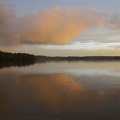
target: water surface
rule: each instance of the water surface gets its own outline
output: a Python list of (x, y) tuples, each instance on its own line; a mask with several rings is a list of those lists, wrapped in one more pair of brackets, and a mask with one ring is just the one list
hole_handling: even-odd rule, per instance
[(0, 120), (94, 120), (100, 119), (103, 120), (116, 120), (120, 119), (120, 62), (50, 62), (44, 63), (36, 64), (24, 67), (13, 67), (0, 69)]

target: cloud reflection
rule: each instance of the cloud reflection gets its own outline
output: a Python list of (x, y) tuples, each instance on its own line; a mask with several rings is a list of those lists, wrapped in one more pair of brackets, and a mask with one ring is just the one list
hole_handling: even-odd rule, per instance
[[(5, 109), (9, 111), (16, 112), (14, 111), (17, 106), (19, 110), (21, 106), (20, 106), (19, 102), (20, 103), (26, 106), (26, 104), (32, 106), (33, 108), (35, 104), (45, 110), (49, 110), (55, 112), (71, 111), (75, 111), (79, 109), (87, 109), (85, 108), (91, 109), (95, 107), (99, 102), (101, 103), (102, 98), (104, 94), (104, 93), (100, 91), (96, 91), (88, 90), (74, 79), (73, 77), (65, 75), (60, 74), (46, 75), (28, 75), (22, 76), (18, 74), (16, 74), (12, 73), (14, 74), (9, 74), (9, 76), (8, 78), (4, 73), (3, 77), (0, 73), (0, 78), (2, 78), (0, 87), (1, 88), (0, 95), (2, 98), (0, 101), (0, 108), (3, 113), (3, 111), (6, 113)], [(94, 98), (96, 100), (93, 105)], [(20, 112), (22, 111), (17, 110)], [(7, 74), (8, 76), (8, 73), (6, 73)]]
[[(28, 75), (24, 75), (19, 73), (15, 73), (3, 72), (0, 76), (0, 89), (1, 87), (0, 95), (1, 99), (0, 100), (0, 109), (1, 113), (0, 116), (10, 116), (17, 116), (18, 118), (21, 116), (26, 116), (28, 115), (32, 117), (35, 115), (46, 118), (44, 115), (47, 114), (51, 117), (54, 115), (57, 115), (57, 117), (63, 116), (64, 118), (67, 113), (67, 117), (70, 116), (74, 116), (75, 112), (79, 117), (83, 117), (88, 110), (90, 114), (94, 111), (99, 109), (102, 104), (103, 107), (106, 103), (107, 100), (108, 102), (110, 97), (106, 90), (99, 90), (91, 89), (86, 87), (80, 83), (78, 83), (76, 79), (73, 77), (68, 75), (60, 74), (42, 75), (38, 74)], [(113, 95), (118, 98), (119, 90), (110, 90)]]

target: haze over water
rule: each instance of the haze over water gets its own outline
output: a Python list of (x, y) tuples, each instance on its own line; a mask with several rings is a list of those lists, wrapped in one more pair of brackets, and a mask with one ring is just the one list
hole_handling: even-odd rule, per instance
[(84, 62), (51, 62), (36, 64), (25, 67), (16, 67), (4, 68), (0, 69), (0, 120), (81, 120), (79, 119), (86, 120), (95, 120), (99, 119), (104, 120), (118, 120), (120, 117), (119, 110), (120, 112), (120, 62)]

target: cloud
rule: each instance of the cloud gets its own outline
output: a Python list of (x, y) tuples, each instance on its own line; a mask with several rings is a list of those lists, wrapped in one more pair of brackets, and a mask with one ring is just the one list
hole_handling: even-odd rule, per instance
[(116, 28), (116, 30), (120, 30), (120, 15), (116, 14), (112, 14), (114, 15), (110, 15), (108, 18), (108, 23), (109, 27), (115, 30)]
[(14, 32), (13, 27), (15, 16), (15, 15), (12, 5), (3, 3), (4, 2), (0, 1), (0, 45), (1, 47), (6, 46), (12, 45), (15, 41), (13, 38), (14, 38)]
[[(107, 15), (104, 13), (97, 12), (95, 9), (91, 8), (67, 8), (65, 9), (57, 7), (48, 8), (37, 12), (27, 14), (21, 17), (16, 17), (14, 10), (12, 5), (4, 3), (0, 0), (0, 49), (5, 47), (5, 48), (16, 45), (42, 44), (44, 44), (63, 45), (72, 43), (75, 39), (78, 36), (83, 32), (92, 28), (103, 28), (107, 27), (109, 29), (115, 30), (119, 30), (120, 28), (120, 16), (116, 14), (117, 15)], [(102, 38), (97, 36), (96, 38), (95, 36), (95, 41), (101, 41), (101, 39)], [(85, 39), (81, 39), (86, 42), (89, 40)], [(102, 40), (107, 41), (104, 36)], [(116, 39), (114, 38), (113, 42)]]
[(61, 44), (59, 45), (67, 44), (71, 43), (80, 33), (86, 30), (86, 29), (100, 27), (104, 26), (104, 20), (102, 16), (103, 15), (99, 13), (94, 9), (86, 9), (70, 8), (64, 9), (57, 7), (50, 8), (34, 13), (30, 13), (21, 17), (16, 17), (12, 5), (4, 3), (0, 0), (0, 47), (6, 47), (15, 45), (28, 44), (54, 44), (56, 45)]
[(19, 23), (22, 23), (19, 28), (19, 41), (23, 44), (67, 44), (73, 41), (75, 37), (77, 37), (82, 32), (90, 28), (103, 27), (104, 25), (104, 21), (101, 14), (97, 12), (93, 9), (79, 9), (75, 8), (63, 9), (57, 7), (53, 7), (39, 12), (23, 16), (21, 19), (22, 22)]

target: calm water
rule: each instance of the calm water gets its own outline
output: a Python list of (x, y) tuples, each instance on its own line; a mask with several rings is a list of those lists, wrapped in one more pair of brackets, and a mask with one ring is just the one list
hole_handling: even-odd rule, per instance
[(120, 62), (68, 62), (57, 62), (59, 63), (52, 62), (49, 63), (45, 63), (37, 64), (25, 67), (15, 67), (0, 69), (0, 120), (99, 120), (120, 120)]

